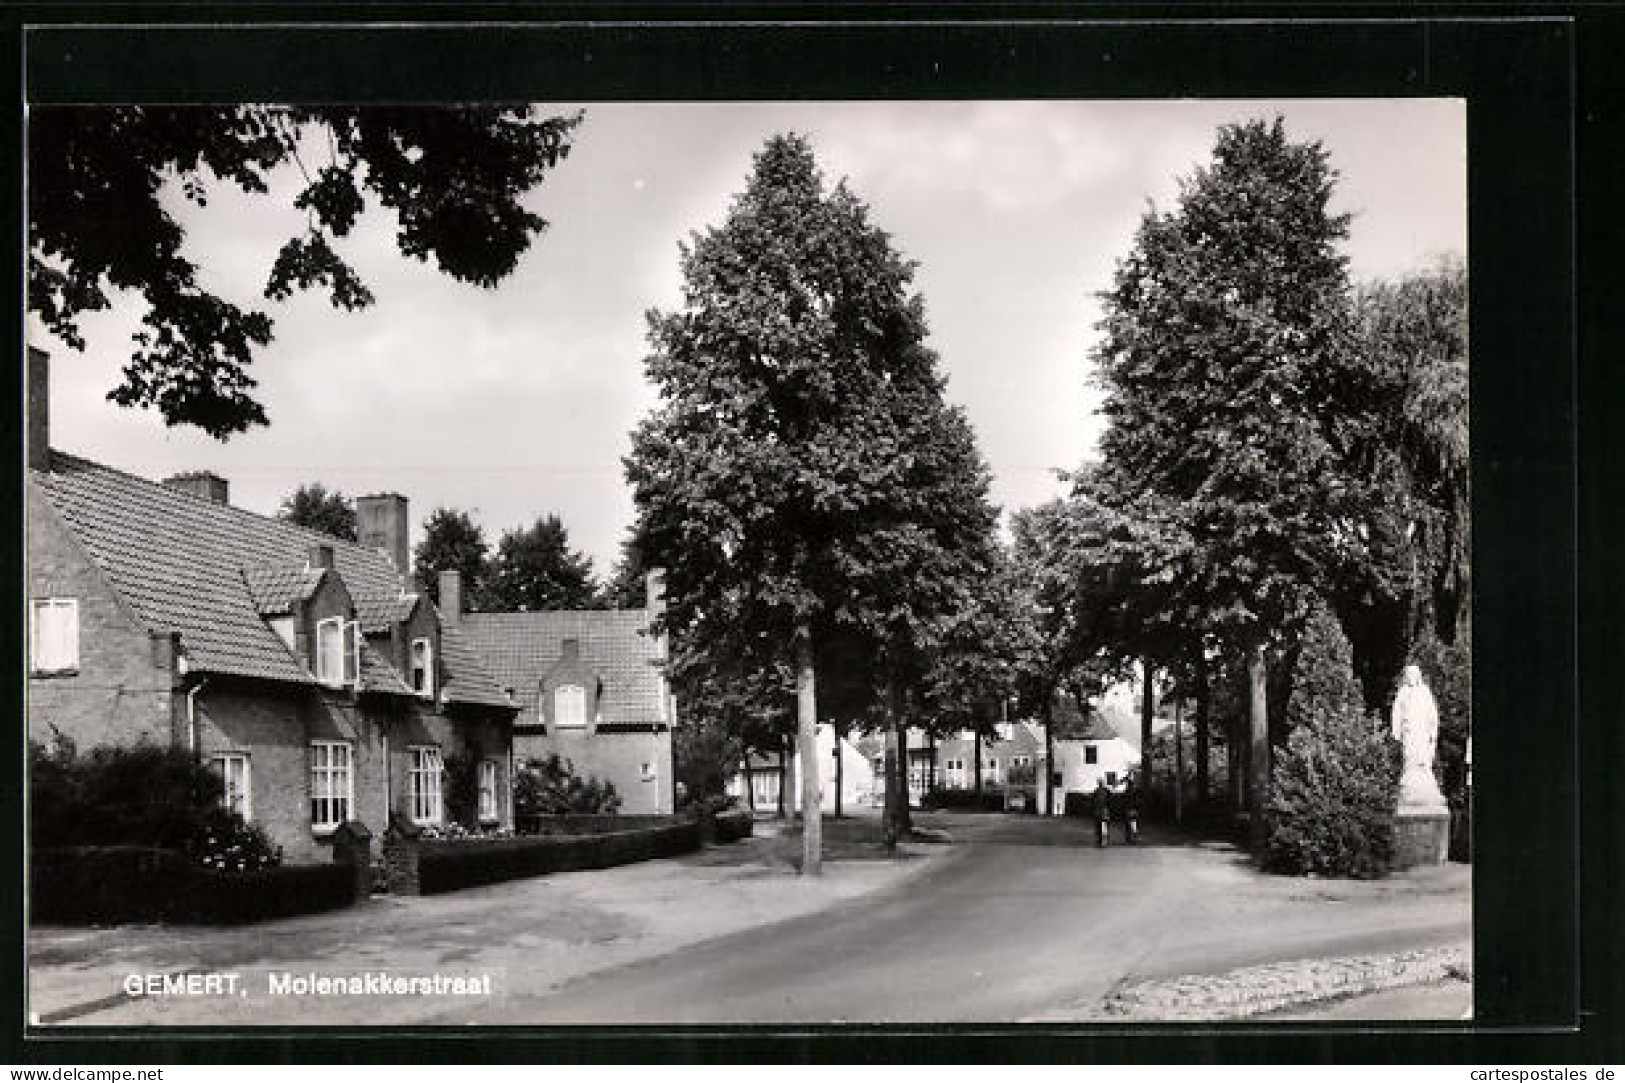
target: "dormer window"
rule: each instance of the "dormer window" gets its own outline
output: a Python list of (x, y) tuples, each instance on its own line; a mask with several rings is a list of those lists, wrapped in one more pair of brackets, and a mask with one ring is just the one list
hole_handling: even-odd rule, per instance
[(316, 627), (315, 669), (318, 682), (335, 687), (354, 686), (358, 683), (360, 638), (359, 622), (347, 621), (340, 615), (319, 620)]
[(585, 695), (583, 686), (571, 684), (558, 687), (554, 692), (554, 725), (561, 727), (583, 727), (585, 723)]
[(433, 654), (433, 648), (430, 638), (418, 638), (411, 641), (410, 668), (411, 686), (414, 692), (421, 697), (432, 698), (435, 693)]

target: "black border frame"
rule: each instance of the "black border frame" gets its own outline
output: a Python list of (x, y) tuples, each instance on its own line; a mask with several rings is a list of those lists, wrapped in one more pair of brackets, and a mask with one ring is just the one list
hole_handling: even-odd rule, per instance
[[(1617, 703), (1620, 570), (1609, 546), (1623, 517), (1595, 482), (1614, 480), (1622, 466), (1596, 437), (1617, 400), (1618, 329), (1606, 316), (1618, 282), (1621, 211), (1607, 200), (1622, 134), (1615, 56), (1624, 37), (1619, 10), (1600, 5), (1002, 5), (472, 6), (21, 4), (3, 15), (10, 48), (0, 62), (19, 99), (1, 121), (13, 153), (2, 180), (12, 252), (21, 253), (22, 101), (436, 100), (478, 98), (573, 101), (916, 98), (1464, 96), (1468, 102), (1475, 564), (1475, 819), (1476, 1022), (1468, 1025), (1148, 1027), (713, 1028), (420, 1031), (99, 1031), (92, 1028), (23, 1032), (23, 939), (7, 961), (20, 982), (7, 1036), (8, 1059), (98, 1061), (840, 1060), (1439, 1061), (1625, 1059), (1617, 1011), (1625, 976), (1617, 916), (1625, 807), (1615, 786), (1625, 747), (1602, 707)], [(5, 607), (21, 612), (20, 435), (0, 447), (19, 528), (0, 539)], [(22, 824), (18, 784), (0, 790), (0, 823)], [(1581, 531), (1595, 557), (1587, 590), (1577, 591)], [(4, 388), (7, 414), (22, 432), (20, 380)], [(20, 875), (5, 902), (10, 928), (21, 930)], [(21, 719), (21, 666), (11, 666), (5, 690)], [(20, 356), (21, 304), (5, 313)], [(1579, 714), (1580, 662), (1589, 662), (1585, 717)], [(20, 258), (6, 269), (13, 297), (21, 298)], [(20, 632), (5, 628), (9, 657), (20, 657)], [(1577, 220), (1577, 158), (1587, 217)], [(1583, 503), (1576, 450), (1587, 451)], [(20, 831), (9, 851), (22, 870)], [(1588, 628), (1583, 659), (1576, 618)], [(5, 771), (20, 783), (20, 756)]]

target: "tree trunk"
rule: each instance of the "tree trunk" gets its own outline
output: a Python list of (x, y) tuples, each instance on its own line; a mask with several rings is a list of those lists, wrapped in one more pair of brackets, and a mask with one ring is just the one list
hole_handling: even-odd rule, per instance
[(742, 770), (745, 783), (747, 806), (754, 816), (756, 809), (754, 794), (754, 773), (751, 768), (751, 756), (747, 750), (742, 760)]
[(973, 790), (977, 797), (977, 807), (980, 808), (980, 798), (982, 791), (982, 740), (980, 730), (973, 730), (974, 768)]
[(883, 763), (884, 781), (883, 830), (884, 843), (888, 851), (895, 851), (901, 832), (901, 816), (898, 809), (899, 794), (897, 761), (899, 757), (897, 731), (895, 723), (896, 707), (894, 686), (888, 679), (884, 693), (886, 716), (883, 729), (884, 752)]
[(816, 700), (813, 649), (810, 631), (802, 626), (796, 637), (797, 659), (797, 704), (803, 833), (803, 850), (802, 875), (815, 876), (821, 874), (821, 827), (822, 815), (819, 779), (821, 773), (816, 742)]
[(934, 733), (927, 733), (928, 761), (928, 775), (925, 788), (927, 793), (940, 787), (938, 779), (938, 759), (937, 740)]
[(1173, 812), (1175, 825), (1183, 823), (1183, 778), (1184, 762), (1182, 720), (1183, 712), (1183, 700), (1176, 700), (1174, 707), (1174, 723)]
[(1153, 679), (1154, 673), (1151, 661), (1147, 658), (1142, 660), (1142, 675), (1143, 679), (1141, 713), (1141, 741), (1142, 745), (1140, 787), (1143, 793), (1149, 790), (1152, 782), (1152, 754), (1154, 699)]
[(844, 777), (844, 768), (842, 752), (843, 734), (837, 725), (833, 728), (834, 738), (834, 776), (835, 784), (834, 807), (834, 816), (839, 819), (843, 815), (842, 792)]
[(1250, 838), (1255, 852), (1262, 852), (1265, 839), (1264, 813), (1267, 803), (1269, 785), (1270, 753), (1267, 709), (1266, 668), (1262, 644), (1251, 647), (1248, 656), (1249, 708), (1248, 804), (1250, 815)]
[(1206, 656), (1199, 648), (1196, 660), (1196, 715), (1195, 719), (1196, 799), (1198, 806), (1205, 807), (1208, 801), (1210, 784), (1210, 702)]
[(786, 815), (786, 792), (789, 786), (789, 779), (786, 746), (786, 739), (781, 737), (778, 753), (778, 763), (779, 785), (777, 792), (776, 807), (776, 817), (783, 820)]
[(1044, 769), (1043, 788), (1044, 798), (1043, 812), (1045, 816), (1053, 815), (1054, 779), (1053, 716), (1053, 708), (1049, 701), (1050, 697), (1046, 702), (1042, 719), (1044, 730)]
[(907, 725), (906, 717), (900, 712), (894, 718), (894, 726), (896, 730), (898, 755), (897, 762), (899, 802), (898, 807), (898, 837), (906, 840), (912, 833), (912, 820), (908, 778), (908, 757), (909, 753)]

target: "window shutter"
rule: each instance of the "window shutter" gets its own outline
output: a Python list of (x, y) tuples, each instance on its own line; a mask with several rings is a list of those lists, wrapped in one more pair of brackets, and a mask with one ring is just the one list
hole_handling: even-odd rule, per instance
[(345, 666), (344, 679), (345, 683), (354, 686), (359, 684), (360, 662), (359, 652), (361, 639), (358, 621), (349, 621), (344, 624), (344, 650)]

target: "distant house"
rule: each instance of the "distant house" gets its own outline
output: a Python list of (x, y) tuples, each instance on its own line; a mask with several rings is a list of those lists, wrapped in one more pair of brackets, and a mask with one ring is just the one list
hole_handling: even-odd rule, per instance
[[(1044, 756), (1043, 727), (1034, 721), (999, 723), (995, 736), (980, 741), (981, 788), (985, 790), (1034, 789)], [(931, 780), (935, 787), (953, 790), (971, 790), (977, 787), (977, 741), (972, 734), (962, 733), (935, 743), (936, 774)], [(910, 797), (922, 796), (929, 769), (918, 770), (916, 764), (929, 764), (930, 748), (917, 749), (910, 745)], [(1026, 783), (1015, 784), (1012, 779), (1013, 770), (1018, 778), (1030, 771)]]
[(447, 622), (459, 630), (520, 709), (514, 725), (515, 757), (521, 762), (555, 753), (572, 763), (577, 773), (612, 782), (622, 801), (622, 814), (665, 814), (675, 809), (672, 731), (677, 719), (677, 705), (664, 675), (665, 643), (650, 627), (663, 604), (662, 574), (655, 570), (646, 578), (647, 604), (642, 609), (503, 613), (462, 612), (462, 586), (455, 572), (441, 573), (440, 595)]
[(358, 499), (363, 544), (352, 544), (230, 506), (228, 481), (210, 473), (185, 474), (160, 484), (49, 448), (48, 358), (28, 350), (27, 588), (29, 603), (28, 731), (41, 744), (66, 739), (78, 746), (156, 744), (191, 749), (215, 768), (226, 784), (224, 802), (264, 829), (291, 862), (325, 860), (331, 834), (341, 822), (359, 820), (381, 835), (393, 812), (421, 824), (445, 823), (444, 768), (449, 756), (472, 757), (479, 780), (478, 819), (492, 826), (510, 826), (513, 704), (467, 642), (407, 580), (407, 501), (392, 493)]
[[(1102, 779), (1110, 789), (1120, 788), (1130, 773), (1140, 768), (1139, 718), (1126, 707), (1123, 697), (1108, 695), (1089, 711), (1081, 733), (1071, 738), (1053, 742), (1055, 760), (1052, 769), (1056, 791), (1054, 812), (1064, 812), (1065, 793), (1090, 793)], [(1159, 718), (1154, 720), (1153, 731), (1159, 732), (1171, 723)]]
[[(877, 795), (883, 793), (883, 783), (874, 771), (870, 760), (851, 737), (843, 737), (837, 742), (833, 727), (825, 722), (816, 728), (823, 812), (832, 813), (836, 810), (835, 794), (837, 749), (840, 759), (840, 789), (842, 810), (849, 810), (877, 803)], [(795, 757), (789, 757), (788, 771), (782, 772), (778, 756), (756, 753), (744, 761), (729, 782), (727, 791), (755, 809), (765, 810), (777, 808), (782, 773), (790, 775), (790, 787), (785, 806), (787, 813), (800, 808), (799, 765)]]

